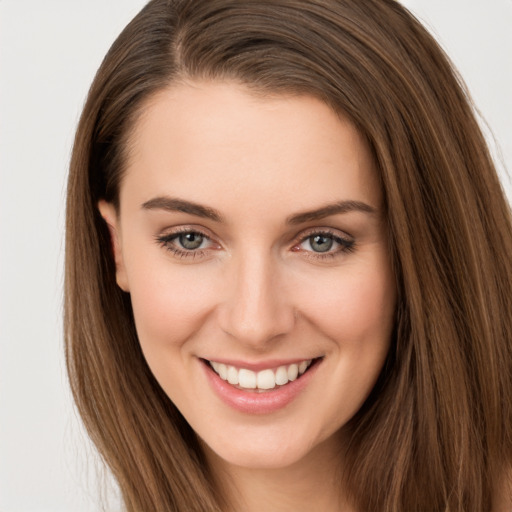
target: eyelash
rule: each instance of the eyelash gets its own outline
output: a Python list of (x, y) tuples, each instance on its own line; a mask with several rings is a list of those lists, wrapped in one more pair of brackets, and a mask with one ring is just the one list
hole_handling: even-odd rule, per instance
[(313, 230), (300, 237), (299, 241), (291, 248), (294, 250), (299, 251), (300, 246), (309, 240), (311, 246), (311, 241), (314, 237), (321, 236), (332, 239), (333, 243), (337, 243), (339, 247), (335, 250), (330, 249), (324, 253), (313, 251), (304, 251), (307, 258), (313, 258), (322, 261), (335, 258), (345, 254), (353, 252), (355, 249), (355, 240), (341, 236), (333, 231), (324, 229), (325, 230)]
[(182, 235), (192, 234), (201, 236), (205, 240), (211, 241), (211, 237), (207, 235), (199, 230), (184, 227), (168, 234), (162, 235), (158, 235), (156, 238), (157, 243), (165, 249), (169, 251), (179, 258), (190, 258), (194, 259), (203, 257), (207, 255), (208, 249), (181, 249), (173, 244), (175, 240), (179, 238)]
[[(301, 252), (300, 246), (309, 240), (311, 246), (311, 240), (316, 236), (321, 236), (332, 239), (339, 247), (334, 251), (330, 249), (324, 253), (311, 250), (303, 250), (305, 257), (321, 261), (338, 257), (344, 254), (353, 252), (355, 249), (355, 241), (347, 237), (343, 237), (336, 233), (327, 229), (321, 230), (311, 230), (307, 234), (299, 236), (294, 242), (291, 250), (295, 252)], [(211, 248), (201, 249), (190, 249), (180, 248), (172, 244), (182, 235), (198, 235), (208, 242), (213, 243), (210, 237), (202, 231), (185, 227), (174, 232), (156, 237), (156, 242), (166, 250), (171, 252), (175, 256), (181, 259), (188, 258), (196, 259), (206, 256)]]

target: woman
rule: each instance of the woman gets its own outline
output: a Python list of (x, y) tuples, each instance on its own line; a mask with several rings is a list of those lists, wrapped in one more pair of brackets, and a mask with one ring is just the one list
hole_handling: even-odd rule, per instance
[(69, 177), (67, 226), (66, 299), (67, 362), (74, 396), (88, 431), (119, 483), (127, 510), (198, 510), (502, 511), (510, 504), (509, 470), (512, 459), (512, 319), (512, 227), (510, 211), (463, 87), (437, 44), (405, 9), (392, 0), (336, 1), (152, 0), (114, 42), (95, 79), (78, 128)]

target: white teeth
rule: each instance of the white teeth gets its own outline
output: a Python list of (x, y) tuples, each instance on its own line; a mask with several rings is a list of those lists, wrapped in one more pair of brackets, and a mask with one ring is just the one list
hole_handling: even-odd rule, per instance
[(278, 385), (284, 385), (288, 383), (288, 374), (286, 366), (282, 366), (277, 369), (276, 374), (276, 378), (275, 378), (277, 386)]
[(310, 361), (303, 361), (299, 364), (298, 369), (299, 374), (303, 374), (308, 367)]
[(271, 389), (275, 387), (276, 383), (275, 376), (273, 371), (269, 369), (261, 371), (257, 373), (257, 387), (260, 389)]
[(311, 359), (285, 366), (280, 366), (275, 371), (271, 369), (267, 369), (257, 372), (243, 368), (239, 369), (233, 366), (213, 361), (210, 362), (211, 366), (218, 375), (224, 380), (235, 386), (237, 385), (241, 388), (250, 389), (270, 390), (278, 386), (282, 386), (290, 382), (295, 380), (307, 370), (313, 361)]
[(228, 367), (227, 376), (227, 380), (230, 384), (235, 385), (239, 384), (239, 373), (235, 367), (231, 366)]
[(244, 388), (249, 389), (255, 389), (257, 384), (256, 373), (250, 370), (246, 369), (240, 369), (239, 372), (239, 385)]
[(288, 377), (289, 381), (295, 381), (298, 375), (298, 366), (297, 364), (293, 364), (288, 367)]
[(220, 376), (223, 380), (226, 380), (227, 378), (227, 369), (226, 365), (221, 363), (218, 367), (218, 372)]
[(313, 361), (314, 360), (310, 359), (306, 361), (306, 367), (302, 372), (299, 367), (299, 374), (301, 374), (305, 372), (309, 367), (312, 363)]

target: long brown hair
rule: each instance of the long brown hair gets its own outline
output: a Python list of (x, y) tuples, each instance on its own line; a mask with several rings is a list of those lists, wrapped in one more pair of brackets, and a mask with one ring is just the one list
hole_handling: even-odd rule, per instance
[(372, 147), (385, 199), (390, 243), (399, 294), (394, 341), (376, 388), (358, 413), (345, 428), (350, 441), (344, 460), (344, 483), (358, 509), (365, 512), (482, 511), (494, 508), (496, 486), (512, 459), (512, 216), (462, 82), (435, 41), (404, 7), (393, 0), (151, 0), (114, 42), (94, 79), (77, 131), (70, 169), (67, 206), (65, 302), (65, 332), (68, 372), (77, 406), (90, 435), (117, 480), (128, 511), (220, 511), (224, 506), (193, 431), (153, 378), (138, 345), (129, 296), (117, 287), (108, 231), (96, 208), (101, 198), (116, 204), (134, 124), (152, 94), (180, 80), (233, 80), (260, 94), (309, 94), (318, 97), (353, 121)]

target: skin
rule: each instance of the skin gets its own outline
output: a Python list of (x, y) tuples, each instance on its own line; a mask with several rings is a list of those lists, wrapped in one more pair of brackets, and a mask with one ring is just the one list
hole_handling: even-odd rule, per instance
[[(204, 443), (206, 455), (232, 507), (247, 510), (346, 510), (336, 477), (343, 443), (342, 427), (358, 411), (373, 387), (388, 353), (396, 300), (396, 293), (383, 221), (381, 193), (369, 148), (354, 126), (319, 100), (308, 96), (257, 97), (236, 83), (207, 83), (178, 84), (157, 94), (148, 103), (132, 133), (129, 159), (121, 186), (119, 212), (110, 204), (101, 201), (98, 208), (111, 229), (119, 287), (130, 293), (141, 346), (152, 373)], [(201, 359), (216, 360), (220, 358), (256, 363), (286, 359), (322, 358), (306, 387), (288, 406), (268, 414), (247, 414), (225, 404), (210, 386)], [(216, 220), (193, 213), (160, 208), (154, 198), (177, 198), (215, 210), (220, 218)], [(367, 211), (358, 209), (288, 222), (290, 217), (342, 201), (356, 201), (368, 206)], [(184, 250), (176, 231), (202, 232), (204, 238), (199, 250)], [(320, 232), (333, 244), (327, 253), (319, 253), (311, 238)]]

